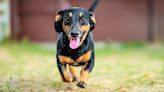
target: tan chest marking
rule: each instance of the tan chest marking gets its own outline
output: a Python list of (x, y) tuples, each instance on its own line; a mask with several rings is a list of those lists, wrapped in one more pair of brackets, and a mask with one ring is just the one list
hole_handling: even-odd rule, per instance
[(81, 56), (75, 61), (72, 59), (66, 56), (59, 55), (58, 57), (60, 62), (63, 64), (67, 64), (68, 63), (72, 64), (76, 63), (80, 63), (89, 61), (91, 57), (91, 50), (89, 51), (83, 55)]
[(90, 60), (91, 56), (91, 50), (89, 51), (83, 55), (79, 57), (76, 61), (78, 63), (82, 62), (86, 62)]

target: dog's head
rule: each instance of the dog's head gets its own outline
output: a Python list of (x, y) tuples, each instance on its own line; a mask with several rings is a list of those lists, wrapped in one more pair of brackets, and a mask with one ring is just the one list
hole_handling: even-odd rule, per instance
[(86, 38), (87, 34), (94, 29), (94, 27), (95, 23), (96, 23), (94, 14), (93, 13), (86, 10), (82, 8), (79, 8), (75, 7), (77, 8), (72, 8), (64, 10), (58, 11), (55, 18), (55, 30), (58, 32), (64, 32), (67, 36), (70, 42), (69, 46), (70, 46), (71, 49), (75, 49), (79, 47), (83, 42)]

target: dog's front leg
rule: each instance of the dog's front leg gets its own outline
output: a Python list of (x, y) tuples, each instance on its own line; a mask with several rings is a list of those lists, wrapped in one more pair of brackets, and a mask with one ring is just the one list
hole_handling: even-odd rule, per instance
[(70, 82), (68, 83), (72, 82), (73, 78), (69, 76), (69, 75), (66, 68), (66, 64), (64, 64), (60, 63), (59, 59), (57, 57), (57, 65), (62, 78), (62, 81), (65, 82)]
[(75, 68), (74, 66), (69, 65), (70, 72), (72, 76), (73, 80), (73, 81), (77, 81), (77, 77), (76, 73)]
[(92, 59), (89, 61), (84, 65), (82, 67), (79, 80), (78, 81), (77, 86), (81, 87), (82, 88), (87, 88), (87, 87), (89, 80), (88, 79), (90, 71), (91, 72), (94, 65), (94, 59)]

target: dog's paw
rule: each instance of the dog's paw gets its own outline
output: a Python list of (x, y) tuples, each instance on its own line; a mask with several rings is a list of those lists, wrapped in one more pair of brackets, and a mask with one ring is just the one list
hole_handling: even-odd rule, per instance
[(73, 78), (72, 82), (73, 82), (77, 81), (77, 77), (73, 77), (70, 73), (68, 73), (70, 77), (71, 76)]
[(73, 80), (73, 78), (69, 76), (68, 76), (64, 78), (62, 78), (63, 83), (64, 82), (66, 82), (71, 83)]
[(79, 82), (78, 81), (77, 86), (83, 88), (87, 88), (87, 84), (86, 84), (83, 82)]
[(72, 77), (73, 79), (72, 83), (73, 82), (77, 81), (77, 77)]

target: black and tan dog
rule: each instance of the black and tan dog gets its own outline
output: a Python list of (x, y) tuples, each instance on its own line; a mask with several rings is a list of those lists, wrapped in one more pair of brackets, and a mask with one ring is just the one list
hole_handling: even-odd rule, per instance
[[(91, 31), (93, 30), (96, 22), (95, 19), (93, 12), (98, 4), (100, 0), (95, 0), (94, 2), (88, 11), (83, 8), (75, 7), (64, 10), (58, 11), (55, 18), (55, 28), (56, 30), (59, 34), (57, 44), (57, 56), (56, 54), (58, 68), (62, 78), (63, 82), (69, 82), (75, 81), (77, 80), (77, 76), (75, 72), (75, 66), (82, 66), (80, 77), (78, 80), (77, 86), (81, 87), (82, 88), (87, 88), (88, 82), (89, 73), (92, 71), (94, 64), (94, 45)], [(70, 68), (71, 77), (68, 73), (66, 69), (66, 65), (69, 64), (69, 70)]]

